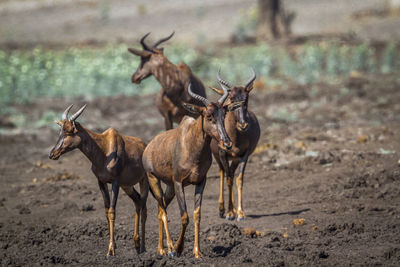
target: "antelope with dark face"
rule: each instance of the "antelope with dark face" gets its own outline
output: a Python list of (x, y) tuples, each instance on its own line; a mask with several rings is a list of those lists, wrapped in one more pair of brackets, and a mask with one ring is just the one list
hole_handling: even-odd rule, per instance
[(160, 113), (164, 118), (166, 131), (173, 128), (173, 122), (179, 123), (186, 114), (197, 119), (198, 114), (192, 114), (183, 107), (182, 102), (194, 104), (202, 106), (203, 103), (191, 97), (188, 91), (188, 85), (192, 84), (192, 91), (196, 94), (206, 98), (205, 89), (201, 81), (194, 75), (186, 64), (180, 63), (177, 65), (172, 64), (163, 54), (163, 48), (157, 48), (160, 44), (168, 40), (173, 36), (174, 32), (171, 35), (158, 41), (152, 46), (145, 44), (145, 38), (151, 33), (148, 33), (141, 38), (140, 42), (142, 46), (143, 50), (139, 50), (134, 48), (128, 48), (130, 52), (140, 57), (141, 61), (138, 68), (131, 78), (133, 83), (140, 84), (142, 80), (152, 75), (155, 77), (162, 87), (157, 96), (156, 103)]
[[(234, 111), (227, 113), (225, 120), (225, 128), (227, 133), (233, 144), (229, 151), (221, 150), (216, 142), (212, 139), (211, 144), (212, 152), (219, 166), (220, 180), (219, 211), (220, 217), (223, 217), (225, 213), (224, 202), (224, 179), (227, 178), (228, 192), (228, 212), (225, 219), (232, 220), (237, 216), (238, 221), (243, 220), (245, 216), (242, 203), (242, 193), (244, 174), (249, 155), (255, 150), (260, 136), (260, 127), (257, 119), (254, 113), (248, 110), (248, 99), (250, 91), (253, 89), (253, 83), (257, 76), (252, 68), (253, 75), (244, 86), (233, 86), (229, 83), (220, 77), (220, 72), (218, 72), (217, 78), (223, 90), (212, 88), (220, 94), (223, 94), (227, 89), (229, 92), (227, 104), (243, 101), (244, 104)], [(238, 200), (237, 209), (234, 208), (233, 191), (233, 180), (237, 167), (239, 167), (239, 174), (236, 180), (236, 184), (238, 196)], [(229, 165), (229, 160), (232, 163)]]
[[(187, 109), (200, 115), (197, 119), (190, 117), (185, 117), (176, 129), (169, 130), (158, 135), (149, 143), (143, 154), (143, 165), (148, 175), (151, 191), (158, 202), (159, 210), (158, 216), (159, 222), (159, 239), (157, 252), (161, 255), (165, 254), (163, 239), (163, 227), (165, 231), (169, 256), (181, 255), (184, 247), (184, 234), (189, 221), (186, 205), (184, 187), (190, 184), (195, 185), (194, 208), (193, 212), (195, 231), (193, 254), (196, 258), (200, 258), (199, 236), (200, 212), (203, 192), (206, 182), (206, 176), (212, 162), (210, 143), (212, 139), (222, 150), (229, 150), (232, 145), (231, 141), (225, 130), (224, 121), (226, 112), (239, 107), (243, 103), (232, 102), (228, 105), (223, 104), (228, 95), (227, 91), (216, 103), (208, 101), (205, 97), (195, 94), (191, 89), (190, 83), (188, 93), (194, 98), (202, 102), (204, 106), (199, 106), (187, 103), (183, 104)], [(175, 195), (179, 206), (182, 226), (180, 234), (175, 246), (171, 239), (167, 223), (168, 219), (166, 210)], [(166, 183), (166, 189), (164, 193), (160, 182)]]
[[(133, 201), (136, 209), (134, 228), (134, 244), (138, 253), (145, 251), (145, 226), (147, 215), (147, 211), (146, 204), (149, 188), (147, 177), (142, 164), (142, 155), (146, 145), (140, 138), (121, 135), (115, 129), (110, 128), (101, 134), (97, 134), (85, 128), (76, 121), (87, 105), (85, 105), (68, 119), (68, 114), (73, 105), (71, 105), (63, 112), (62, 121), (56, 122), (61, 127), (57, 143), (50, 153), (49, 158), (55, 160), (59, 159), (61, 155), (77, 148), (91, 161), (92, 165), (91, 170), (97, 178), (100, 189), (104, 200), (105, 212), (107, 220), (110, 237), (107, 258), (115, 255), (115, 246), (114, 230), (116, 205), (120, 186)], [(134, 187), (135, 183), (140, 185), (140, 195)], [(111, 197), (108, 188), (108, 183), (112, 184)], [(139, 238), (139, 219), (141, 224), (141, 232)]]

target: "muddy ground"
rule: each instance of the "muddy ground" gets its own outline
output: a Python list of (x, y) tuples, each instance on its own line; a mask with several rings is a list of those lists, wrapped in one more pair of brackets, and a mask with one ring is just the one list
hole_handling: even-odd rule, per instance
[[(262, 84), (251, 93), (250, 107), (258, 116), (262, 131), (259, 147), (249, 161), (244, 181), (244, 206), (247, 217), (243, 222), (227, 221), (218, 217), (218, 172), (215, 162), (210, 169), (203, 200), (201, 227), (201, 250), (204, 257), (197, 259), (192, 258), (193, 238), (192, 215), (185, 239), (185, 248), (182, 256), (172, 259), (156, 255), (158, 223), (156, 215), (156, 202), (151, 195), (148, 200), (148, 218), (146, 228), (146, 252), (140, 255), (135, 252), (132, 240), (134, 205), (122, 191), (118, 200), (116, 226), (117, 255), (107, 261), (108, 234), (102, 199), (95, 177), (90, 171), (90, 163), (80, 151), (73, 151), (56, 161), (49, 160), (47, 155), (57, 138), (56, 128), (49, 124), (37, 129), (9, 130), (14, 133), (0, 135), (1, 152), (0, 157), (0, 265), (92, 265), (153, 266), (195, 264), (291, 266), (297, 265), (348, 266), (396, 266), (400, 261), (400, 172), (399, 166), (400, 94), (400, 82), (397, 76), (371, 76), (355, 75), (331, 84), (320, 83), (310, 86), (292, 84), (279, 88), (264, 88)], [(163, 121), (153, 105), (155, 95), (140, 97), (114, 97), (91, 100), (80, 121), (87, 127), (98, 132), (112, 126), (125, 134), (141, 137), (147, 142), (163, 129)], [(49, 100), (43, 99), (28, 105), (14, 107), (33, 120), (50, 109), (60, 113), (72, 102), (77, 105), (83, 104), (83, 100)], [(171, 232), (175, 241), (180, 230), (178, 206), (175, 199), (168, 208)], [(186, 192), (189, 214), (193, 209), (193, 187), (187, 187)]]

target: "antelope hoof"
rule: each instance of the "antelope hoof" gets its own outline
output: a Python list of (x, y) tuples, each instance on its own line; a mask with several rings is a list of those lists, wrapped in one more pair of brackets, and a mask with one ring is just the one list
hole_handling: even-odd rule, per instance
[(225, 218), (226, 220), (230, 220), (231, 221), (235, 219), (235, 215), (234, 214), (230, 214), (228, 213)]
[(195, 253), (194, 252), (194, 257), (198, 259), (202, 257), (202, 254), (199, 252)]
[(140, 244), (140, 239), (138, 238), (135, 239), (134, 237), (134, 245), (137, 252), (137, 253), (141, 253)]
[(171, 251), (173, 252), (168, 252), (168, 256), (169, 258), (173, 258), (177, 256), (177, 252), (175, 251)]
[(219, 216), (220, 218), (224, 218), (225, 211), (224, 210), (220, 210), (219, 212)]
[(243, 221), (245, 219), (245, 215), (243, 211), (238, 211), (237, 214), (238, 212), (237, 221)]
[(108, 252), (106, 257), (108, 260), (111, 256), (115, 256), (115, 250), (116, 246), (115, 243), (111, 242), (109, 245), (109, 246)]
[(165, 256), (166, 254), (165, 250), (163, 249), (158, 249), (157, 251), (158, 255)]

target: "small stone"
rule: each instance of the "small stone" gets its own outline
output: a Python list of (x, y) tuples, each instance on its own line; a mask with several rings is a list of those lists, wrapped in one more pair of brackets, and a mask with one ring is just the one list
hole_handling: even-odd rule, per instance
[(304, 218), (300, 218), (298, 219), (294, 219), (293, 222), (294, 225), (300, 226), (305, 224), (305, 219)]
[(368, 140), (368, 136), (364, 135), (359, 135), (357, 139), (357, 143), (366, 143)]
[(207, 238), (209, 241), (213, 241), (217, 238), (214, 236), (209, 236)]

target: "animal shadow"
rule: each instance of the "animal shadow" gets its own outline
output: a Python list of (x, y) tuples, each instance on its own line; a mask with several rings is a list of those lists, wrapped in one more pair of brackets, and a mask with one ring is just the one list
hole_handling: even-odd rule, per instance
[(246, 217), (253, 218), (267, 217), (272, 216), (292, 215), (298, 215), (304, 212), (310, 211), (310, 208), (304, 208), (306, 209), (302, 209), (294, 211), (283, 212), (279, 213), (263, 214), (254, 214), (246, 215)]

